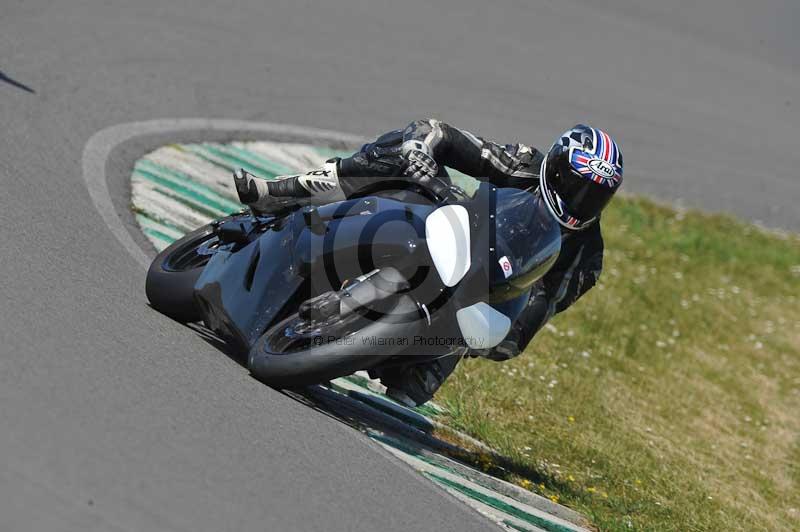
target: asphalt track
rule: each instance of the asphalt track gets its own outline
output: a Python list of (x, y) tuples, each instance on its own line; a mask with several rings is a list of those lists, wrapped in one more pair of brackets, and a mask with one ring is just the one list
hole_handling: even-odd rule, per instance
[[(797, 149), (800, 39), (792, 29), (800, 19), (800, 7), (793, 0), (678, 2), (619, 0), (542, 2), (369, 2), (246, 1), (215, 6), (187, 1), (50, 2), (0, 0), (0, 179), (0, 236), (0, 530), (482, 530), (488, 524), (346, 427), (254, 381), (238, 365), (188, 331), (145, 307), (142, 268), (114, 237), (93, 205), (82, 176), (81, 155), (93, 133), (119, 123), (170, 117), (202, 117), (279, 122), (372, 135), (422, 116), (435, 116), (488, 137), (546, 145), (557, 132), (579, 120), (600, 124), (619, 137), (626, 155), (626, 188), (791, 229), (800, 230), (800, 153)], [(130, 145), (107, 165), (109, 172), (120, 172), (141, 145)], [(114, 190), (118, 207), (125, 208), (124, 192)]]

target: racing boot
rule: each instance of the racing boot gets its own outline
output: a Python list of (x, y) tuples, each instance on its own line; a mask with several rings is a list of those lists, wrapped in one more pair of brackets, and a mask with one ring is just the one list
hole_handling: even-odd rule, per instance
[(386, 395), (392, 399), (408, 407), (420, 406), (430, 400), (453, 371), (464, 354), (460, 351), (428, 362), (393, 368), (387, 368), (378, 372), (371, 372), (370, 376), (374, 378), (380, 378), (381, 383), (387, 387)]
[(319, 205), (344, 200), (345, 196), (339, 183), (337, 165), (339, 159), (331, 159), (318, 169), (312, 170), (302, 175), (280, 176), (273, 180), (266, 180), (258, 177), (242, 169), (237, 170), (233, 176), (235, 186), (240, 201), (249, 206), (256, 214), (269, 214), (292, 206)]

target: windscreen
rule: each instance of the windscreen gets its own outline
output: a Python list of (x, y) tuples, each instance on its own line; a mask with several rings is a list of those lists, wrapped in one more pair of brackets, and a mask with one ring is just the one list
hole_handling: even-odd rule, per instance
[(495, 263), (497, 267), (492, 270), (492, 300), (502, 301), (519, 295), (545, 274), (557, 258), (561, 245), (561, 234), (559, 226), (550, 213), (539, 194), (517, 189), (506, 188), (497, 190), (495, 229), (495, 238), (496, 248)]

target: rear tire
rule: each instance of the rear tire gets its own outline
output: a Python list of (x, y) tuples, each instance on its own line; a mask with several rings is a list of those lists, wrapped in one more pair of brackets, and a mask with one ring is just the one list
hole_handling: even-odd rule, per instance
[(307, 348), (282, 352), (280, 347), (287, 345), (286, 339), (287, 331), (301, 321), (296, 313), (274, 326), (262, 335), (250, 351), (248, 366), (253, 376), (268, 385), (283, 388), (291, 388), (316, 384), (372, 367), (403, 350), (407, 346), (382, 344), (379, 339), (411, 338), (421, 333), (424, 320), (408, 318), (417, 316), (418, 307), (415, 301), (407, 295), (400, 295), (396, 300), (390, 311), (379, 320), (364, 319), (356, 331), (331, 341), (325, 330), (321, 331), (317, 337), (323, 339), (321, 343), (311, 342)]
[(146, 294), (151, 306), (156, 310), (181, 323), (198, 321), (203, 318), (194, 298), (194, 287), (210, 257), (196, 254), (197, 249), (215, 239), (213, 227), (209, 224), (189, 233), (160, 252), (150, 265), (146, 279)]

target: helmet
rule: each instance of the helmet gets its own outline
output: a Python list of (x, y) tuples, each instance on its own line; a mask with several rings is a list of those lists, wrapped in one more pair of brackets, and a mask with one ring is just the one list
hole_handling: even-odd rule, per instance
[(621, 185), (623, 169), (623, 161), (622, 154), (613, 138), (602, 130), (579, 124), (562, 134), (551, 147), (542, 163), (540, 175), (540, 188), (548, 209), (561, 225), (572, 230), (582, 230), (593, 223)]

